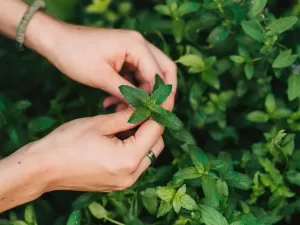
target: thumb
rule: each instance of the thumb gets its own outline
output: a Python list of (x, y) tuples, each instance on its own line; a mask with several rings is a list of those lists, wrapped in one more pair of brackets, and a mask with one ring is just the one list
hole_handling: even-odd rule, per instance
[(118, 133), (125, 131), (130, 130), (138, 126), (140, 124), (132, 124), (128, 123), (128, 121), (134, 112), (136, 108), (130, 107), (127, 108), (122, 110), (111, 114), (106, 115), (102, 115), (99, 117), (102, 128), (101, 129), (103, 135), (110, 135)]

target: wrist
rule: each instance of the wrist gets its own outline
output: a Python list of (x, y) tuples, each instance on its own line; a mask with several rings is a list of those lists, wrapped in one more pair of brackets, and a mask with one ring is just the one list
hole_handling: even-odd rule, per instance
[(45, 191), (51, 179), (48, 173), (49, 169), (47, 165), (47, 161), (41, 157), (42, 153), (39, 152), (42, 152), (35, 147), (37, 147), (36, 142), (27, 145), (20, 149), (16, 152), (8, 157), (0, 161), (0, 181), (1, 185), (0, 190), (0, 212), (2, 212), (23, 204), (27, 203), (36, 199), (42, 195)]

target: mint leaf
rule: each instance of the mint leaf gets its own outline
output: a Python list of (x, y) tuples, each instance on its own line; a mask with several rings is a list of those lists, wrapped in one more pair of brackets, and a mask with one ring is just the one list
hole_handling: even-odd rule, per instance
[(184, 35), (185, 21), (181, 19), (175, 19), (177, 20), (172, 20), (172, 31), (175, 38), (176, 43), (180, 43), (182, 40)]
[(30, 224), (36, 224), (37, 222), (36, 218), (35, 209), (33, 205), (31, 204), (30, 204), (26, 206), (24, 216), (26, 222)]
[(244, 66), (244, 71), (247, 79), (250, 80), (251, 80), (254, 74), (254, 67), (252, 62), (247, 62)]
[(267, 112), (270, 113), (274, 112), (274, 111), (276, 108), (276, 101), (274, 95), (271, 93), (269, 93), (266, 98), (265, 101), (265, 107)]
[(291, 17), (286, 17), (277, 19), (272, 21), (267, 27), (270, 31), (271, 34), (279, 34), (284, 32), (288, 30), (295, 25), (298, 19), (296, 16), (289, 16)]
[(198, 10), (200, 6), (200, 4), (195, 2), (186, 2), (179, 6), (179, 7), (177, 11), (178, 18), (179, 17), (181, 17), (187, 14), (194, 12)]
[(208, 159), (204, 152), (199, 148), (193, 145), (188, 145), (188, 148), (190, 152), (190, 156), (193, 163), (197, 169), (199, 173), (203, 173), (205, 171), (205, 167), (207, 167), (209, 162), (208, 163)]
[(183, 125), (180, 119), (174, 114), (169, 111), (165, 110), (165, 109), (158, 105), (156, 105), (152, 108), (152, 112), (151, 116), (153, 120), (166, 127), (175, 130), (180, 130), (183, 126)]
[(189, 210), (193, 210), (198, 208), (198, 206), (195, 200), (189, 195), (188, 194), (184, 194), (181, 198), (181, 206), (186, 209)]
[(228, 225), (228, 223), (224, 216), (218, 211), (212, 207), (211, 206), (203, 205), (200, 208), (202, 219), (203, 223), (206, 225)]
[(156, 73), (155, 80), (155, 85), (152, 93), (157, 90), (160, 86), (165, 84), (162, 78), (157, 74)]
[(230, 60), (236, 63), (241, 64), (245, 62), (244, 58), (242, 56), (236, 55), (231, 55), (233, 56), (229, 56)]
[(157, 217), (159, 217), (163, 216), (169, 212), (171, 210), (172, 206), (172, 202), (169, 202), (161, 201), (157, 214)]
[(224, 175), (224, 179), (227, 183), (229, 187), (230, 186), (234, 187), (238, 189), (244, 190), (248, 190), (251, 189), (252, 185), (253, 184), (251, 178), (246, 175), (238, 172), (232, 171), (227, 173)]
[(141, 123), (142, 122), (147, 119), (148, 119), (151, 114), (151, 111), (148, 109), (144, 107), (139, 107), (141, 108), (137, 108), (132, 115), (129, 120), (128, 123), (135, 124)]
[(157, 105), (159, 105), (163, 103), (168, 97), (172, 91), (172, 85), (161, 85), (152, 93), (151, 97), (152, 101), (153, 99)]
[(142, 202), (147, 211), (152, 215), (155, 215), (158, 207), (158, 200), (157, 195), (155, 191), (155, 188), (147, 188), (146, 190), (141, 192), (142, 200)]
[(172, 12), (171, 11), (167, 5), (156, 5), (154, 8), (156, 11), (164, 15), (170, 16)]
[(216, 45), (224, 41), (228, 38), (229, 34), (230, 34), (228, 29), (221, 25), (213, 29), (211, 33), (209, 35), (206, 41), (212, 45)]
[(212, 206), (215, 208), (219, 207), (219, 195), (217, 189), (217, 182), (215, 178), (211, 176), (205, 176), (201, 178), (202, 182), (202, 186), (204, 194), (206, 198), (210, 204)]
[(179, 197), (174, 197), (172, 204), (175, 212), (178, 214), (181, 208), (181, 197), (177, 196)]
[(148, 101), (149, 101), (150, 97), (145, 91), (138, 89), (125, 85), (121, 85), (119, 88), (120, 91), (130, 105), (137, 108), (143, 106), (145, 106)]
[(156, 189), (156, 193), (159, 197), (161, 199), (167, 202), (170, 202), (173, 198), (176, 192), (175, 189), (174, 189), (170, 187), (157, 187)]
[(269, 119), (269, 118), (268, 114), (265, 113), (261, 111), (256, 111), (249, 113), (247, 116), (248, 121), (259, 123), (266, 123)]
[(96, 202), (91, 203), (88, 207), (88, 208), (93, 216), (98, 219), (102, 219), (107, 217), (108, 215), (108, 213), (106, 209), (100, 204)]
[(289, 101), (295, 100), (295, 99), (300, 97), (300, 88), (299, 90), (300, 84), (300, 75), (293, 74), (289, 76), (288, 81), (288, 87), (287, 92)]
[(205, 67), (205, 65), (203, 59), (198, 55), (193, 54), (189, 54), (187, 55), (182, 56), (175, 62), (179, 63), (183, 64), (182, 65), (194, 68), (199, 69), (199, 71), (203, 70)]
[(202, 174), (198, 172), (198, 170), (194, 167), (187, 167), (189, 168), (185, 168), (178, 171), (174, 176), (174, 178), (179, 180), (192, 179), (198, 178), (202, 176)]

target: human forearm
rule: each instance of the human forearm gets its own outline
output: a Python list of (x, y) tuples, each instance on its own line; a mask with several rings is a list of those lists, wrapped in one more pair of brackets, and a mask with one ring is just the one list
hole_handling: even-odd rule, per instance
[[(32, 18), (29, 22), (27, 27), (25, 31), (25, 46), (26, 46), (46, 57), (47, 57), (59, 39), (60, 34), (62, 30), (61, 22), (58, 21), (40, 11), (39, 11), (34, 14)], [(24, 1), (20, 0), (0, 0), (0, 33), (7, 37), (11, 39), (16, 39), (17, 28), (21, 21), (24, 15), (28, 8), (28, 5)]]
[(32, 148), (31, 144), (22, 148), (15, 153), (8, 157), (0, 161), (0, 213), (15, 207), (26, 203), (36, 199), (44, 192), (47, 186), (48, 182), (48, 173), (47, 162), (41, 162), (38, 151)]

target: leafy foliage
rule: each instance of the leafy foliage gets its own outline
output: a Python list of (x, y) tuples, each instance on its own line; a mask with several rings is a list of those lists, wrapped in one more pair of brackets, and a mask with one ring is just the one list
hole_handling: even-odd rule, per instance
[[(77, 8), (81, 12), (72, 13), (78, 5), (76, 1), (54, 0), (48, 9), (49, 13), (60, 18), (95, 27), (107, 27), (137, 30), (178, 64), (178, 95), (173, 114), (160, 106), (169, 96), (172, 89), (157, 76), (154, 91), (151, 95), (139, 90), (123, 86), (120, 90), (128, 102), (136, 109), (129, 123), (140, 123), (150, 117), (167, 127), (180, 129), (169, 129), (163, 134), (166, 147), (155, 168), (149, 168), (134, 186), (124, 191), (111, 193), (88, 193), (56, 192), (47, 194), (35, 201), (1, 215), (0, 224), (29, 225), (95, 224), (142, 225), (254, 225), (293, 224), (293, 218), (299, 214), (300, 208), (299, 188), (300, 184), (300, 156), (298, 131), (300, 131), (300, 106), (299, 25), (300, 3), (292, 5), (283, 12), (278, 0), (190, 0), (142, 1), (146, 8), (138, 1), (94, 0)], [(108, 113), (100, 106), (107, 95), (74, 82), (59, 74), (47, 61), (34, 53), (27, 51), (21, 57), (7, 40), (0, 40), (7, 44), (5, 49), (0, 49), (0, 125), (1, 157), (9, 155), (22, 146), (43, 136), (62, 123), (80, 117)], [(66, 7), (55, 7), (62, 4)]]

